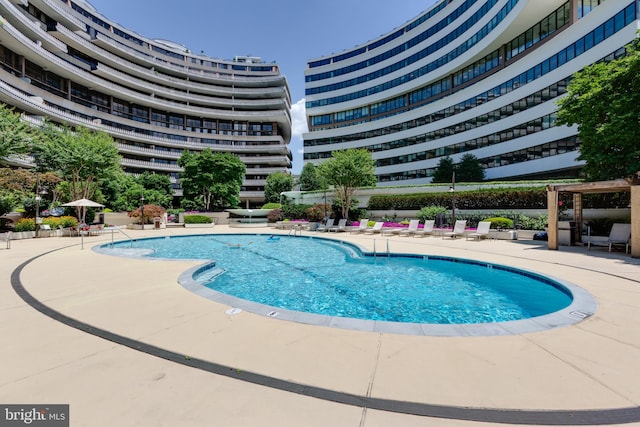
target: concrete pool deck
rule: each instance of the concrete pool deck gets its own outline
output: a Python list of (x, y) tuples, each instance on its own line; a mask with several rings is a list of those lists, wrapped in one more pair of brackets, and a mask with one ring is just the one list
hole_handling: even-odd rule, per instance
[[(374, 245), (395, 252), (418, 253), (468, 258), (527, 269), (570, 281), (589, 291), (599, 302), (598, 312), (580, 323), (546, 331), (507, 336), (465, 337), (416, 336), (357, 331), (294, 323), (251, 313), (227, 314), (228, 306), (208, 300), (183, 289), (177, 282), (179, 275), (200, 262), (130, 259), (97, 254), (89, 247), (112, 240), (110, 235), (85, 237), (83, 250), (79, 238), (59, 237), (13, 241), (10, 250), (0, 250), (0, 272), (4, 278), (0, 292), (0, 362), (0, 403), (70, 403), (71, 426), (219, 426), (481, 426), (501, 422), (507, 424), (570, 424), (572, 410), (577, 420), (600, 424), (640, 424), (640, 260), (601, 248), (563, 247), (558, 251), (547, 251), (545, 242), (521, 241), (469, 241), (462, 239), (421, 238), (321, 233), (323, 237), (343, 239), (372, 250)], [(209, 230), (125, 231), (133, 237), (213, 233), (279, 233), (271, 228), (241, 229), (218, 226)], [(75, 328), (39, 312), (21, 298), (12, 286), (19, 282), (35, 301), (100, 336), (103, 330), (116, 337), (111, 341)], [(428, 415), (410, 415), (393, 411), (423, 413)], [(119, 339), (129, 339), (129, 348)]]

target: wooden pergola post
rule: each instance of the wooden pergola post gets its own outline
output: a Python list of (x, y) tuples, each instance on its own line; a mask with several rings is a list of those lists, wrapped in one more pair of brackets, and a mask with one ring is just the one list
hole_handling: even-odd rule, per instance
[(574, 242), (582, 242), (583, 218), (583, 197), (582, 193), (573, 193), (573, 199), (574, 221), (575, 222), (574, 237)]
[(634, 258), (640, 258), (640, 185), (632, 185), (630, 189), (631, 194), (630, 198), (631, 202), (631, 256)]

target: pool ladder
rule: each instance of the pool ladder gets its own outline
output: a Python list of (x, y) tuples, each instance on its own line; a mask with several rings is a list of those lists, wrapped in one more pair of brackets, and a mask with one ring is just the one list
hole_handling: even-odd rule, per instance
[[(389, 243), (389, 239), (386, 239), (386, 256), (389, 257), (390, 255)], [(377, 257), (376, 244), (376, 239), (373, 239), (373, 253), (374, 257)]]
[(293, 231), (293, 236), (296, 237), (297, 235), (302, 236), (302, 226), (300, 225), (293, 225), (289, 230), (288, 235), (291, 235)]

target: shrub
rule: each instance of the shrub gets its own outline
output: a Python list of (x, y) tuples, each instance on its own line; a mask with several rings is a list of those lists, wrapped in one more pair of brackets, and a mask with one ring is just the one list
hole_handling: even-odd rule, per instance
[(514, 220), (514, 224), (515, 228), (529, 230), (543, 230), (548, 221), (546, 216), (548, 215), (544, 214), (537, 216), (529, 216), (522, 213), (511, 211), (497, 211), (492, 214), (496, 217), (500, 217), (511, 218)]
[(278, 208), (274, 209), (273, 209), (268, 213), (267, 217), (269, 223), (274, 223), (278, 221), (282, 221), (283, 219), (282, 209)]
[(368, 215), (367, 209), (363, 208), (351, 208), (349, 212), (349, 219), (353, 221), (358, 221), (363, 218), (366, 218)]
[[(540, 209), (545, 209), (547, 205), (546, 189), (542, 188), (509, 188), (505, 189), (489, 189), (470, 191), (460, 191), (455, 193), (457, 207), (463, 209), (492, 209), (498, 207), (517, 209), (535, 208)], [(440, 192), (438, 193), (429, 193), (398, 195), (376, 195), (371, 197), (368, 204), (368, 210), (409, 210), (420, 209), (425, 206), (451, 206), (453, 194), (449, 192)]]
[(483, 220), (486, 221), (491, 222), (491, 228), (496, 229), (508, 229), (513, 228), (513, 220), (512, 220), (508, 218), (500, 217), (496, 217), (492, 218), (488, 218)]
[(283, 206), (279, 203), (267, 203), (260, 208), (263, 209), (277, 209), (282, 207)]
[(307, 204), (287, 204), (282, 207), (282, 211), (284, 218), (293, 219), (291, 220), (300, 219), (306, 219), (306, 210), (312, 206)]
[(22, 218), (17, 221), (17, 222), (14, 228), (15, 233), (16, 232), (31, 231), (35, 231), (35, 219), (33, 218)]
[(212, 218), (209, 217), (205, 215), (185, 215), (184, 222), (186, 224), (209, 224), (213, 222)]
[(70, 216), (63, 216), (61, 217), (52, 217), (44, 218), (42, 222), (44, 224), (48, 224), (52, 229), (56, 229), (60, 227), (66, 228), (78, 226), (78, 221), (76, 217)]
[(427, 206), (429, 207), (424, 207), (418, 211), (416, 215), (418, 219), (422, 221), (431, 220), (435, 220), (438, 214), (447, 214), (447, 208), (440, 206)]
[(6, 214), (6, 213), (10, 213), (15, 205), (14, 199), (11, 197), (0, 197), (0, 216)]
[(318, 222), (323, 220), (326, 214), (331, 214), (331, 206), (327, 204), (322, 203), (318, 203), (306, 209), (306, 217), (309, 221), (314, 222)]

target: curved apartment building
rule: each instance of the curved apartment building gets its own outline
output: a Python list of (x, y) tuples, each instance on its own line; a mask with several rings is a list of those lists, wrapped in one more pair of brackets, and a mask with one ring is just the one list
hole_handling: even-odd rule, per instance
[(576, 127), (556, 126), (557, 99), (565, 93), (571, 76), (588, 64), (624, 55), (624, 46), (635, 38), (638, 30), (638, 0), (443, 0), (404, 25), (372, 41), (341, 53), (308, 61), (306, 72), (306, 108), (309, 130), (304, 136), (304, 160), (316, 163), (331, 156), (332, 151), (349, 148), (367, 148), (376, 161), (378, 185), (428, 183), (441, 158), (448, 155), (457, 163), (466, 152), (476, 156), (485, 169), (487, 179), (541, 178), (577, 176), (583, 163), (577, 160), (580, 146)]
[(240, 197), (244, 204), (255, 205), (264, 201), (264, 185), (268, 173), (290, 170), (292, 157), (288, 145), (291, 137), (290, 98), (287, 84), (277, 65), (254, 57), (237, 57), (232, 60), (221, 60), (190, 52), (188, 48), (168, 41), (148, 39), (122, 27), (103, 16), (84, 0), (0, 0), (0, 101), (13, 106), (31, 120), (46, 118), (56, 123), (82, 126), (108, 132), (117, 142), (125, 171), (134, 175), (147, 171), (171, 175), (176, 189), (176, 195), (180, 195), (177, 160), (185, 149), (196, 152), (206, 148), (237, 154), (247, 166)]

